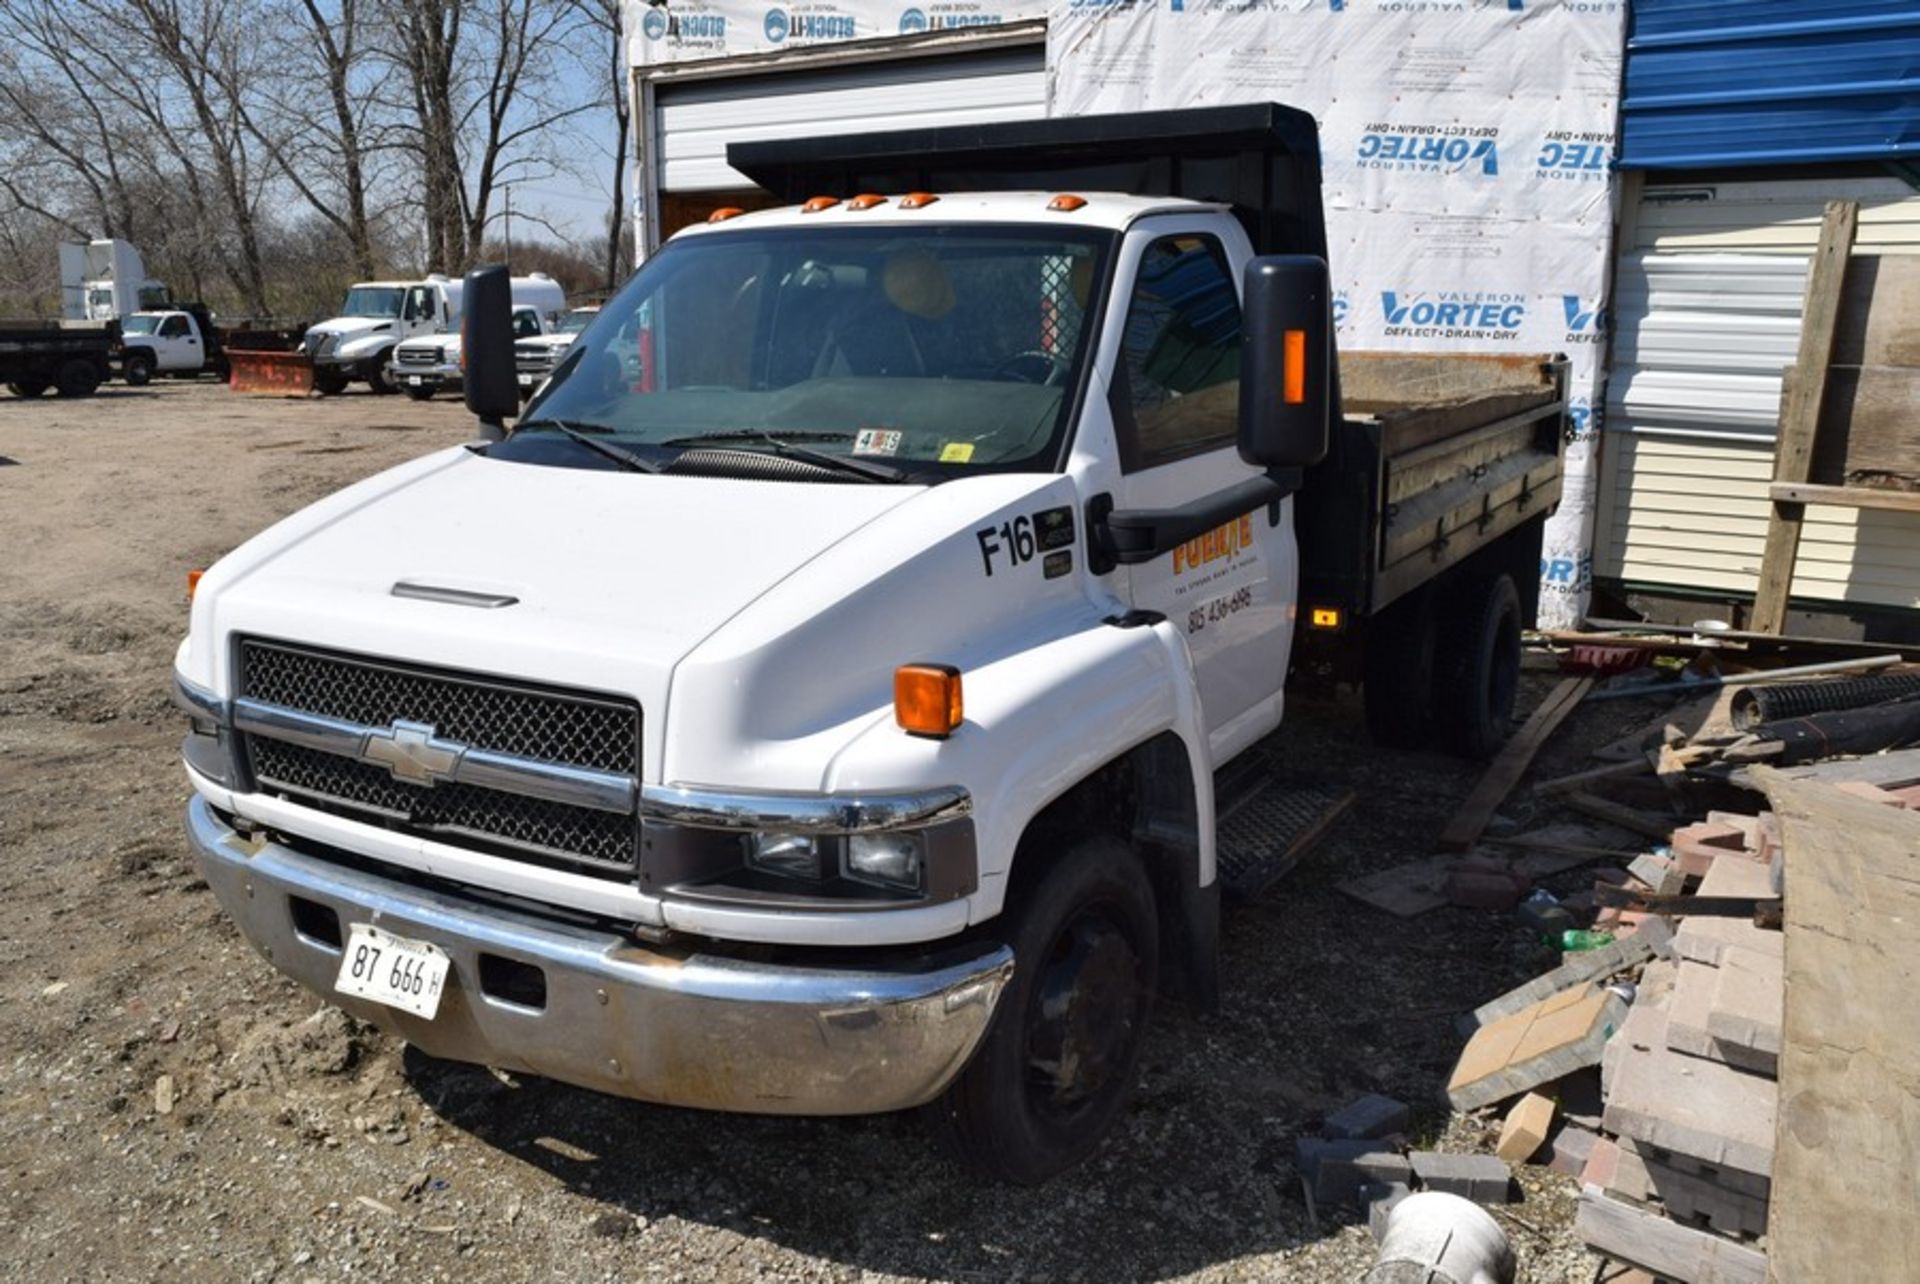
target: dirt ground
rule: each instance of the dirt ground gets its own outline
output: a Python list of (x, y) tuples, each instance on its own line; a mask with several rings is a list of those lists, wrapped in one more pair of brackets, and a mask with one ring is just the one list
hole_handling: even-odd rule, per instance
[[(187, 791), (176, 757), (181, 724), (166, 700), (167, 669), (185, 625), (184, 577), (275, 519), (374, 470), (472, 435), (459, 405), (352, 394), (326, 401), (252, 400), (210, 384), (166, 384), (78, 401), (0, 399), (0, 1173), (0, 1268), (8, 1279), (399, 1280), (1358, 1280), (1374, 1247), (1354, 1210), (1304, 1207), (1290, 1164), (1294, 1141), (1352, 1095), (1372, 1089), (1417, 1103), (1416, 1140), (1457, 1148), (1484, 1144), (1484, 1126), (1450, 1116), (1438, 1092), (1459, 1048), (1454, 1017), (1552, 963), (1509, 917), (1451, 909), (1401, 921), (1341, 896), (1336, 881), (1420, 856), (1477, 773), (1441, 756), (1382, 752), (1365, 744), (1352, 698), (1297, 700), (1271, 748), (1303, 778), (1342, 779), (1361, 799), (1301, 868), (1262, 902), (1228, 910), (1224, 1010), (1206, 1018), (1162, 1005), (1136, 1105), (1095, 1161), (1035, 1192), (979, 1186), (947, 1167), (909, 1117), (816, 1121), (722, 1116), (647, 1106), (425, 1059), (283, 980), (244, 944), (193, 871), (178, 827)], [(1573, 1182), (1528, 1167), (1524, 1201), (1500, 1212), (1529, 1283), (1593, 1279), (1597, 1264), (1571, 1235)], [(1576, 713), (1536, 769), (1548, 775), (1584, 766), (1584, 747), (1650, 715), (1615, 703)], [(1521, 791), (1508, 818), (1535, 820)], [(1528, 705), (1546, 689), (1543, 675), (1528, 678)]]

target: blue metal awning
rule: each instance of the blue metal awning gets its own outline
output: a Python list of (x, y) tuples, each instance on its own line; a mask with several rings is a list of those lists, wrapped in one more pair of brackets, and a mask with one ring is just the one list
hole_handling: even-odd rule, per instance
[(1622, 167), (1646, 169), (1827, 161), (1920, 158), (1920, 0), (1636, 0), (1629, 30), (1623, 104)]

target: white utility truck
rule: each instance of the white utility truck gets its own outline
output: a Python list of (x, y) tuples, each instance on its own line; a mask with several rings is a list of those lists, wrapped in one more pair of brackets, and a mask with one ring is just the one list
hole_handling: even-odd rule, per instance
[(137, 312), (173, 308), (172, 293), (164, 283), (147, 276), (141, 254), (130, 242), (118, 239), (97, 239), (87, 242), (62, 242), (58, 248), (61, 279), (63, 317), (73, 321), (117, 321)]
[[(439, 391), (461, 389), (463, 377), (460, 334), (457, 330), (449, 333), (406, 339), (395, 346), (387, 373), (389, 381), (414, 400), (429, 400)], [(511, 312), (512, 332), (517, 340), (536, 339), (548, 335), (553, 314), (534, 305), (516, 303)]]
[(209, 372), (225, 378), (227, 365), (222, 335), (209, 312), (199, 304), (184, 308), (135, 312), (124, 318), (118, 360), (123, 379), (131, 386), (145, 386), (158, 374), (181, 376)]
[(497, 426), (518, 407), (504, 268), (468, 278), (466, 396), (485, 438), (375, 475), (289, 518), (230, 553), (200, 579), (173, 684), (187, 713), (188, 831), (202, 873), (247, 937), (285, 973), (426, 1051), (683, 1107), (845, 1115), (920, 1107), (962, 1160), (1001, 1179), (1036, 1182), (1088, 1155), (1126, 1105), (1156, 993), (1214, 1004), (1222, 883), (1260, 886), (1282, 854), (1256, 823), (1273, 776), (1237, 768), (1281, 720), (1289, 670), (1375, 678), (1378, 728), (1488, 753), (1507, 731), (1542, 519), (1559, 497), (1564, 364), (1529, 357), (1335, 356), (1315, 123), (1304, 112), (1263, 105), (734, 146), (729, 163), (796, 206), (714, 219), (678, 234), (605, 306), (508, 434)]
[(530, 399), (550, 375), (570, 345), (598, 315), (601, 309), (596, 305), (571, 309), (552, 330), (542, 334), (520, 337), (515, 344), (514, 353), (517, 382), (522, 399)]
[[(381, 281), (358, 283), (349, 288), (339, 315), (308, 328), (304, 338), (304, 350), (314, 366), (314, 388), (327, 396), (341, 392), (353, 381), (365, 381), (378, 394), (396, 391), (390, 369), (397, 343), (414, 336), (454, 334), (460, 330), (462, 283), (437, 273), (416, 281)], [(565, 309), (564, 290), (551, 278), (538, 272), (513, 280), (513, 299), (556, 315)]]

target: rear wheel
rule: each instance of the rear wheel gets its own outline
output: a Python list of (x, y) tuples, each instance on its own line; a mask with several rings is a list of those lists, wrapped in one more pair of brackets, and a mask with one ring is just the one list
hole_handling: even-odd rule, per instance
[(8, 388), (16, 396), (24, 398), (36, 398), (44, 394), (50, 385), (44, 378), (28, 378), (8, 383)]
[(967, 1069), (943, 1096), (925, 1109), (935, 1133), (960, 1160), (983, 1177), (1034, 1185), (1080, 1162), (1096, 1149), (1131, 1097), (1151, 1009), (1158, 961), (1157, 921), (1152, 888), (1136, 854), (1120, 840), (1101, 836), (1075, 845), (1022, 894), (1009, 916), (1005, 939), (1015, 953), (1015, 970), (987, 1034)]
[(1483, 759), (1494, 754), (1509, 736), (1520, 674), (1522, 621), (1518, 592), (1510, 575), (1503, 573), (1462, 584), (1444, 612), (1436, 642), (1434, 703), (1436, 730), (1447, 748), (1464, 756)]
[(62, 397), (83, 397), (92, 395), (99, 387), (101, 380), (100, 368), (92, 362), (76, 358), (66, 362), (57, 373), (54, 385), (57, 394)]
[(152, 353), (136, 350), (127, 353), (123, 362), (123, 378), (128, 385), (137, 387), (147, 385), (153, 377), (156, 367), (156, 362)]
[(1425, 748), (1431, 743), (1436, 631), (1431, 596), (1423, 591), (1405, 598), (1369, 625), (1365, 643), (1362, 695), (1370, 740), (1384, 747), (1407, 749)]
[(314, 374), (314, 389), (323, 395), (338, 395), (346, 391), (349, 381), (345, 372), (336, 367), (316, 367)]

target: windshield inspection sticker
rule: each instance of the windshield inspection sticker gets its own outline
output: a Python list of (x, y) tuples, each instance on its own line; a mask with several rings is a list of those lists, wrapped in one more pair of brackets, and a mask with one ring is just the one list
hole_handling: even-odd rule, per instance
[(863, 429), (857, 433), (852, 453), (856, 455), (883, 456), (893, 456), (897, 454), (903, 441), (903, 433), (897, 430)]
[(943, 463), (969, 463), (975, 451), (975, 443), (968, 441), (945, 442), (937, 460)]

